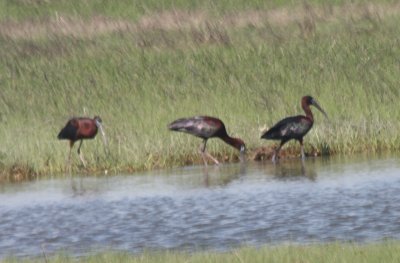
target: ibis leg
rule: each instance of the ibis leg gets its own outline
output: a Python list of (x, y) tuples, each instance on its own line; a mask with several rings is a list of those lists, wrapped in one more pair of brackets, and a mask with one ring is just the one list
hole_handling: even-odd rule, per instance
[(301, 146), (301, 157), (303, 161), (305, 158), (304, 148), (303, 143), (303, 139), (301, 139), (303, 138), (299, 139), (299, 142)]
[(70, 145), (68, 159), (67, 163), (70, 168), (71, 165), (71, 159), (72, 145)]
[(66, 161), (66, 165), (65, 170), (71, 172), (71, 154), (72, 148), (74, 144), (74, 141), (70, 141), (70, 146), (69, 150), (68, 159)]
[(203, 143), (200, 147), (200, 152), (202, 156), (205, 166), (207, 167), (207, 162), (204, 152), (205, 152), (207, 140), (205, 139), (204, 138)]
[(80, 154), (80, 149), (82, 145), (83, 141), (84, 140), (80, 140), (80, 142), (79, 146), (77, 150), (77, 153)]
[(280, 150), (282, 147), (287, 141), (282, 140), (278, 148), (276, 149), (272, 158), (272, 162), (274, 162), (275, 163), (279, 157), (278, 155)]
[(277, 156), (281, 147), (280, 145), (274, 152), (274, 153), (272, 157), (272, 162), (274, 162), (274, 164), (277, 160)]
[(82, 151), (79, 155), (80, 159), (81, 160), (84, 167), (85, 169), (86, 167), (86, 162), (84, 158), (83, 157)]
[(205, 155), (211, 159), (212, 160), (213, 160), (216, 165), (219, 165), (219, 163), (217, 159), (212, 156), (212, 155), (207, 152), (205, 152)]
[(83, 165), (86, 169), (86, 162), (83, 157), (83, 155), (80, 149), (83, 142), (83, 139), (82, 141), (81, 139), (80, 144), (78, 148), (78, 152), (80, 159), (83, 164)]
[(216, 159), (210, 154), (206, 151), (206, 147), (207, 139), (204, 139), (203, 144), (203, 145), (200, 150), (201, 150), (202, 157), (205, 164), (205, 166), (207, 166), (207, 162), (206, 157), (210, 158), (216, 165), (219, 165), (219, 163), (217, 159)]

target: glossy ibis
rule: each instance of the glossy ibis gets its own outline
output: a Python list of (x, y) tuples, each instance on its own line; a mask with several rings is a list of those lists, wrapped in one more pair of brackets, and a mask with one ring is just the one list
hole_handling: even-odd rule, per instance
[(170, 130), (183, 132), (188, 133), (203, 139), (203, 143), (200, 149), (204, 163), (207, 167), (207, 162), (206, 157), (208, 157), (214, 161), (218, 166), (219, 162), (215, 158), (206, 151), (206, 144), (208, 139), (216, 137), (221, 139), (228, 144), (232, 146), (240, 151), (240, 160), (243, 161), (246, 148), (244, 143), (241, 139), (237, 138), (233, 138), (228, 135), (224, 123), (220, 119), (212, 117), (206, 116), (197, 116), (195, 117), (178, 119), (168, 125), (168, 127)]
[(92, 119), (90, 118), (80, 117), (76, 117), (69, 119), (64, 128), (62, 128), (57, 137), (59, 140), (65, 139), (70, 141), (70, 147), (68, 160), (68, 164), (70, 164), (71, 150), (73, 146), (76, 141), (81, 140), (77, 151), (79, 155), (80, 159), (86, 168), (86, 163), (80, 150), (84, 139), (93, 139), (97, 134), (99, 128), (103, 136), (103, 141), (106, 147), (107, 143), (105, 133), (102, 127), (102, 121), (100, 117), (96, 116)]
[(306, 114), (305, 116), (301, 115), (296, 116), (288, 117), (280, 121), (262, 135), (261, 138), (275, 140), (280, 140), (281, 142), (278, 148), (276, 149), (272, 158), (272, 161), (275, 162), (278, 154), (282, 146), (287, 142), (292, 139), (299, 141), (301, 148), (301, 155), (303, 160), (305, 157), (303, 145), (303, 138), (313, 126), (314, 120), (310, 105), (313, 105), (327, 117), (327, 115), (314, 98), (310, 96), (304, 96), (301, 101), (301, 105), (303, 109)]

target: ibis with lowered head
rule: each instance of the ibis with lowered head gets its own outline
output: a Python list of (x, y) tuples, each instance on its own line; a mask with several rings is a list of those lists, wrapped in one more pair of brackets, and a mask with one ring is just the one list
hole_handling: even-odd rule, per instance
[(195, 116), (197, 117), (183, 118), (174, 121), (168, 125), (168, 128), (173, 131), (185, 132), (201, 138), (203, 139), (203, 143), (200, 149), (204, 163), (207, 167), (207, 163), (206, 156), (213, 160), (215, 164), (219, 164), (218, 160), (206, 151), (206, 146), (208, 139), (213, 138), (219, 138), (228, 144), (240, 151), (240, 160), (243, 161), (246, 148), (244, 142), (240, 138), (236, 138), (230, 137), (227, 133), (224, 123), (219, 119), (214, 117), (206, 116)]

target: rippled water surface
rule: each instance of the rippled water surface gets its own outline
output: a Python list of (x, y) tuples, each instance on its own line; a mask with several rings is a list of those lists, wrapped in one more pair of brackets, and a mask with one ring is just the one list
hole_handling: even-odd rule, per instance
[(190, 250), (206, 249), (223, 250), (242, 245), (259, 245), (284, 242), (322, 242), (335, 240), (374, 241), (386, 238), (400, 239), (400, 158), (396, 156), (385, 157), (329, 158), (308, 159), (303, 163), (299, 160), (282, 161), (278, 164), (262, 163), (235, 164), (211, 167), (207, 171), (201, 166), (183, 168), (137, 175), (98, 177), (76, 177), (65, 179), (54, 179), (16, 184), (0, 185), (0, 258), (9, 255), (24, 256), (39, 255), (44, 251), (48, 253), (62, 250), (77, 254), (104, 249), (138, 252), (144, 249), (167, 249)]

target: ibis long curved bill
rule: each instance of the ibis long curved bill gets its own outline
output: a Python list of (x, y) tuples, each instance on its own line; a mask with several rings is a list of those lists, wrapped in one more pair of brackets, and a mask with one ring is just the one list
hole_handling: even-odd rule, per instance
[(100, 121), (96, 119), (96, 121), (95, 119), (96, 125), (100, 131), (102, 135), (102, 139), (104, 144), (106, 154), (109, 154), (109, 150), (107, 138), (102, 124), (101, 121)]
[(329, 118), (327, 114), (318, 103), (315, 99), (312, 99), (311, 101), (311, 105), (315, 106), (325, 117), (325, 118), (329, 120)]

